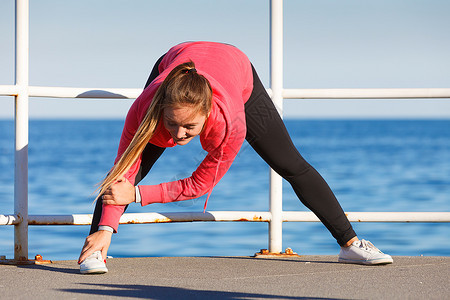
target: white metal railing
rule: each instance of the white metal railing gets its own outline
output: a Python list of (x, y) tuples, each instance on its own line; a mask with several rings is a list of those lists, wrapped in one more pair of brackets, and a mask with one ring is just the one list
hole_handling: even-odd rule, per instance
[[(119, 224), (171, 223), (169, 222), (191, 222), (218, 221), (222, 222), (233, 221), (258, 222), (272, 222), (272, 212), (232, 211), (207, 211), (206, 213), (200, 212), (171, 212), (165, 213), (161, 212), (145, 213), (127, 213), (122, 216)], [(450, 222), (450, 212), (346, 212), (347, 218), (352, 222), (411, 222), (415, 223), (419, 222), (436, 223)], [(74, 214), (72, 215), (28, 215), (28, 225), (91, 225), (92, 214)], [(311, 212), (296, 211), (284, 211), (282, 214), (282, 222), (317, 222), (321, 221)], [(21, 223), (23, 219), (15, 215), (0, 215), (0, 225), (17, 225)]]
[[(141, 93), (142, 89), (80, 88), (29, 86), (28, 78), (29, 68), (28, 54), (29, 22), (29, 0), (16, 0), (15, 69), (15, 85), (0, 85), (0, 96), (15, 96), (15, 170), (14, 193), (14, 215), (0, 215), (0, 225), (14, 225), (14, 260), (28, 259), (28, 225), (87, 225), (91, 223), (92, 214), (56, 215), (28, 215), (28, 97), (134, 99)], [(348, 99), (411, 98), (450, 98), (450, 88), (402, 89), (283, 89), (283, 0), (271, 0), (271, 41), (270, 45), (271, 87), (268, 91), (282, 115), (282, 106), (284, 98), (306, 99)], [(236, 221), (269, 222), (269, 252), (282, 252), (282, 223), (291, 221), (300, 222), (319, 222), (318, 218), (311, 212), (282, 211), (282, 178), (271, 170), (270, 179), (270, 211), (258, 212), (226, 211), (194, 212), (154, 213), (126, 213), (120, 219), (120, 224), (139, 223), (186, 222), (207, 221)], [(450, 222), (450, 212), (347, 212), (346, 215), (351, 222)]]
[[(450, 88), (356, 88), (346, 89), (342, 88), (340, 89), (282, 89), (282, 99), (413, 99), (418, 98), (422, 99), (429, 98), (450, 98)], [(69, 98), (122, 99), (134, 99), (138, 97), (143, 89), (133, 88), (85, 88), (63, 87), (28, 86), (28, 97), (35, 97), (58, 98)], [(15, 85), (0, 85), (0, 96), (17, 96), (19, 93), (19, 87)], [(267, 89), (270, 96), (273, 96), (273, 89)], [(277, 103), (280, 112), (283, 104)]]

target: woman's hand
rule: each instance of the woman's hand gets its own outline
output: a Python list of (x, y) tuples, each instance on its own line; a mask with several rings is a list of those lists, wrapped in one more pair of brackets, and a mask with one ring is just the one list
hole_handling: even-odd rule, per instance
[(86, 239), (78, 261), (79, 265), (81, 263), (89, 256), (94, 252), (100, 250), (102, 253), (103, 260), (106, 260), (107, 252), (111, 242), (112, 232), (107, 231), (103, 230), (100, 230), (88, 236)]
[(103, 204), (112, 205), (127, 205), (135, 201), (135, 188), (125, 177), (120, 178), (106, 190), (102, 197)]

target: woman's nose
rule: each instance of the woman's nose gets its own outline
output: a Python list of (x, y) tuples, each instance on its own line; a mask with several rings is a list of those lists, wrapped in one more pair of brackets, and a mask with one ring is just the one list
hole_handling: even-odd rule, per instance
[(183, 127), (179, 127), (176, 129), (176, 133), (175, 136), (180, 139), (185, 137), (186, 135), (186, 131)]

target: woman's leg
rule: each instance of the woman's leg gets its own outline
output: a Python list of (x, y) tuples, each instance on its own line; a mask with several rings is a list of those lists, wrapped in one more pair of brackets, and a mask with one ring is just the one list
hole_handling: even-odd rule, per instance
[(328, 229), (342, 247), (356, 235), (336, 198), (326, 182), (314, 168), (306, 162), (297, 150), (292, 141), (278, 112), (253, 68), (254, 87), (249, 100), (245, 105), (245, 109), (247, 128), (247, 134), (246, 139), (259, 155), (279, 174), (290, 183), (302, 203), (314, 213)]
[(145, 88), (159, 75), (159, 71), (158, 69), (159, 65), (164, 57), (166, 55), (164, 54), (158, 59), (153, 68), (146, 83), (144, 87)]
[[(148, 144), (145, 148), (142, 155), (142, 160), (140, 168), (136, 176), (135, 181), (136, 186), (147, 174), (150, 170), (153, 165), (156, 161), (161, 155), (165, 149), (151, 144)], [(90, 230), (90, 235), (98, 230), (98, 225), (100, 221), (102, 212), (102, 202), (100, 196), (96, 203)], [(144, 89), (159, 75), (158, 67), (160, 63), (164, 56), (163, 54), (158, 60), (155, 64), (146, 83)]]

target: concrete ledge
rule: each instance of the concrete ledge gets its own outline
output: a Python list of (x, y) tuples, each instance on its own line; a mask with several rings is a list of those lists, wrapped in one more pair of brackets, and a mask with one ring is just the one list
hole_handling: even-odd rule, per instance
[(394, 264), (381, 266), (366, 266), (342, 264), (337, 263), (337, 256), (301, 256), (297, 258), (272, 259), (245, 257), (166, 257), (144, 258), (114, 258), (107, 261), (109, 273), (101, 275), (80, 275), (76, 261), (57, 261), (52, 264), (25, 266), (0, 265), (1, 283), (0, 281), (1, 299), (85, 299), (98, 298), (195, 299), (380, 299), (448, 299), (450, 292), (450, 257), (394, 257)]

